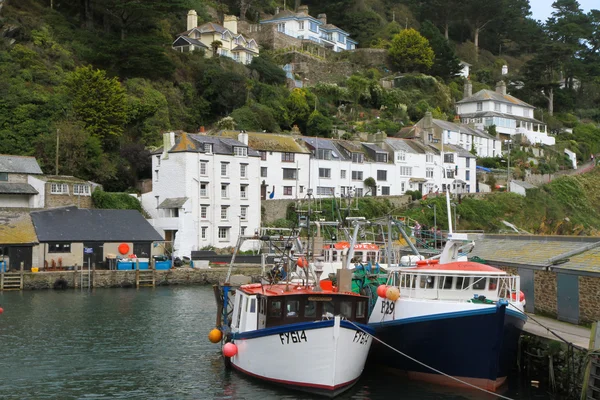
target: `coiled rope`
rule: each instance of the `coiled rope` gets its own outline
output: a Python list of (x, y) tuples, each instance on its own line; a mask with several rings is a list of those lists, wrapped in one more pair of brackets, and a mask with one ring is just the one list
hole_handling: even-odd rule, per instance
[(380, 343), (399, 354), (439, 374), (447, 377), (460, 383), (491, 395), (496, 396), (503, 399), (510, 400), (515, 400), (511, 398), (499, 394), (482, 388), (472, 384), (450, 375), (445, 373), (414, 358), (404, 353), (397, 349), (374, 336), (371, 335), (359, 326), (349, 320), (347, 321), (354, 326), (358, 330), (371, 336), (375, 340)]

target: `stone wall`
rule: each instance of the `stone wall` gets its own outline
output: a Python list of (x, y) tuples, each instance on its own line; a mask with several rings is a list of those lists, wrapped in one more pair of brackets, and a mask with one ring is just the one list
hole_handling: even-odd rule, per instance
[[(288, 205), (296, 202), (296, 200), (290, 199), (283, 199), (279, 200), (262, 200), (263, 219), (262, 217), (263, 227), (276, 220), (284, 218), (285, 219)], [(391, 203), (394, 208), (404, 207), (412, 201), (410, 196), (403, 195), (399, 196), (377, 196), (377, 199), (381, 200), (386, 199)]]
[(542, 271), (535, 270), (534, 273), (534, 286), (535, 300), (534, 298), (535, 312), (540, 311), (548, 315), (555, 317), (557, 316), (557, 280), (556, 273), (552, 272)]
[(302, 40), (293, 37), (277, 31), (277, 27), (276, 24), (252, 24), (245, 21), (238, 21), (238, 32), (243, 34), (248, 37), (255, 39), (260, 46), (268, 50), (273, 50), (289, 48), (302, 48)]
[[(191, 285), (214, 284), (224, 281), (227, 274), (228, 268), (222, 267), (216, 268), (196, 269), (188, 268), (177, 268), (164, 271), (155, 271), (156, 286), (171, 285)], [(60, 279), (66, 280), (69, 288), (80, 287), (81, 272), (67, 271), (61, 272), (50, 272), (28, 273), (24, 273), (24, 290), (52, 289), (55, 282)], [(93, 277), (94, 287), (101, 288), (135, 287), (136, 277), (135, 271), (119, 271), (98, 270), (93, 272)], [(255, 278), (261, 275), (261, 267), (238, 267), (233, 269), (232, 275), (242, 275)], [(86, 270), (83, 274), (87, 274)]]
[(580, 323), (588, 323), (598, 321), (600, 321), (600, 277), (595, 277), (579, 276), (579, 315)]
[(93, 205), (91, 196), (80, 196), (72, 194), (71, 192), (67, 194), (50, 194), (50, 185), (46, 184), (45, 204), (45, 208), (52, 208), (70, 206), (74, 205), (82, 209), (90, 209)]

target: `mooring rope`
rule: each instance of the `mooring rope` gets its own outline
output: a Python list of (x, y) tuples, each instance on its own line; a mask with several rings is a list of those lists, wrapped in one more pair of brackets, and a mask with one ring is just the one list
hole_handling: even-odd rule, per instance
[(374, 336), (371, 335), (359, 326), (349, 320), (347, 321), (360, 331), (364, 333), (369, 334), (372, 338), (390, 349), (407, 358), (437, 373), (447, 377), (467, 386), (497, 397), (508, 400), (515, 400), (511, 398), (499, 394), (482, 388), (472, 384), (450, 375), (445, 373), (414, 358), (404, 353), (397, 349)]

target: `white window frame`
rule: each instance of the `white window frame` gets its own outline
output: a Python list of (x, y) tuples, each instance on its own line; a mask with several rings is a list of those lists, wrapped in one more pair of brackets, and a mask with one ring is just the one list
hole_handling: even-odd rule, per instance
[(248, 177), (248, 164), (240, 164), (240, 178), (245, 179), (249, 178)]
[(51, 183), (51, 194), (69, 194), (68, 184), (64, 183)]
[(230, 163), (225, 162), (221, 162), (221, 176), (224, 177), (228, 177), (228, 173), (229, 171), (228, 164)]
[(208, 206), (206, 205), (201, 205), (200, 210), (200, 218), (203, 219), (207, 219), (208, 211)]
[(247, 199), (248, 199), (248, 185), (240, 185), (240, 199), (244, 200)]
[(207, 227), (201, 227), (201, 239), (206, 240), (207, 236), (206, 238), (207, 234), (206, 236), (207, 231)]
[(220, 219), (223, 220), (227, 220), (228, 218), (228, 210), (229, 206), (221, 206), (220, 215)]
[[(200, 197), (208, 197), (208, 187), (209, 183), (207, 182), (201, 182), (200, 185)], [(203, 187), (204, 185), (204, 189)]]
[(88, 184), (73, 184), (73, 193), (74, 195), (85, 196), (89, 196), (91, 195), (90, 190), (91, 192), (90, 185)]
[(247, 221), (248, 219), (248, 206), (241, 206), (240, 209), (240, 219), (243, 221)]
[(221, 184), (221, 198), (225, 199), (229, 198), (229, 185), (227, 184)]
[(405, 162), (406, 160), (406, 151), (402, 150), (397, 153), (397, 161), (400, 162)]
[(218, 230), (218, 239), (222, 241), (228, 240), (229, 236), (229, 228), (225, 227), (219, 227)]
[(200, 175), (205, 176), (207, 175), (207, 164), (209, 164), (205, 161), (201, 161), (200, 164)]
[(319, 178), (328, 179), (332, 178), (331, 177), (331, 169), (327, 168), (319, 168)]
[(245, 147), (238, 146), (234, 146), (234, 155), (237, 157), (247, 157), (247, 148)]

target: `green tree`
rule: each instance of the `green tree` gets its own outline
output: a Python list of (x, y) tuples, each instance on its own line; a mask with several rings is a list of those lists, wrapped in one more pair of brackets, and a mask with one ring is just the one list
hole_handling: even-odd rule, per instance
[(419, 71), (424, 72), (429, 70), (433, 64), (434, 58), (434, 53), (427, 39), (422, 36), (418, 31), (412, 29), (406, 29), (393, 37), (388, 53), (393, 64), (402, 72), (408, 72)]
[(359, 105), (361, 97), (368, 96), (369, 83), (370, 84), (369, 80), (359, 75), (355, 74), (347, 79), (346, 84), (348, 88), (349, 93), (355, 106), (355, 109)]
[(267, 106), (255, 103), (240, 108), (233, 111), (230, 116), (235, 120), (237, 128), (241, 130), (256, 131), (279, 132), (280, 128), (273, 115), (273, 110)]
[(275, 85), (280, 85), (286, 83), (286, 75), (282, 68), (275, 64), (266, 56), (261, 55), (260, 57), (254, 57), (248, 68), (257, 72), (259, 76), (260, 81), (268, 84)]
[(429, 42), (434, 52), (435, 56), (434, 62), (430, 72), (433, 76), (438, 76), (446, 80), (448, 80), (458, 75), (461, 69), (459, 60), (453, 48), (449, 43), (447, 39), (444, 38), (436, 26), (429, 21), (425, 21), (421, 26), (421, 33)]
[(454, 20), (458, 18), (461, 3), (457, 0), (422, 0), (420, 3), (420, 14), (422, 20), (429, 20), (436, 24), (436, 26), (442, 27), (445, 39), (449, 40), (449, 26)]
[(323, 115), (317, 110), (314, 110), (311, 114), (308, 120), (307, 127), (307, 136), (331, 137), (333, 125), (331, 119)]
[(377, 195), (377, 185), (376, 181), (373, 177), (369, 177), (364, 180), (364, 185), (370, 189), (372, 197)]
[(297, 124), (301, 129), (306, 128), (306, 124), (310, 115), (310, 108), (306, 89), (295, 88), (289, 95), (285, 102), (290, 123), (290, 125)]
[(105, 71), (95, 69), (89, 65), (78, 68), (67, 77), (68, 96), (72, 101), (72, 109), (78, 120), (83, 122), (85, 130), (93, 136), (100, 139), (105, 149), (114, 143), (114, 139), (122, 135), (128, 112), (125, 91), (117, 79), (107, 77)]

